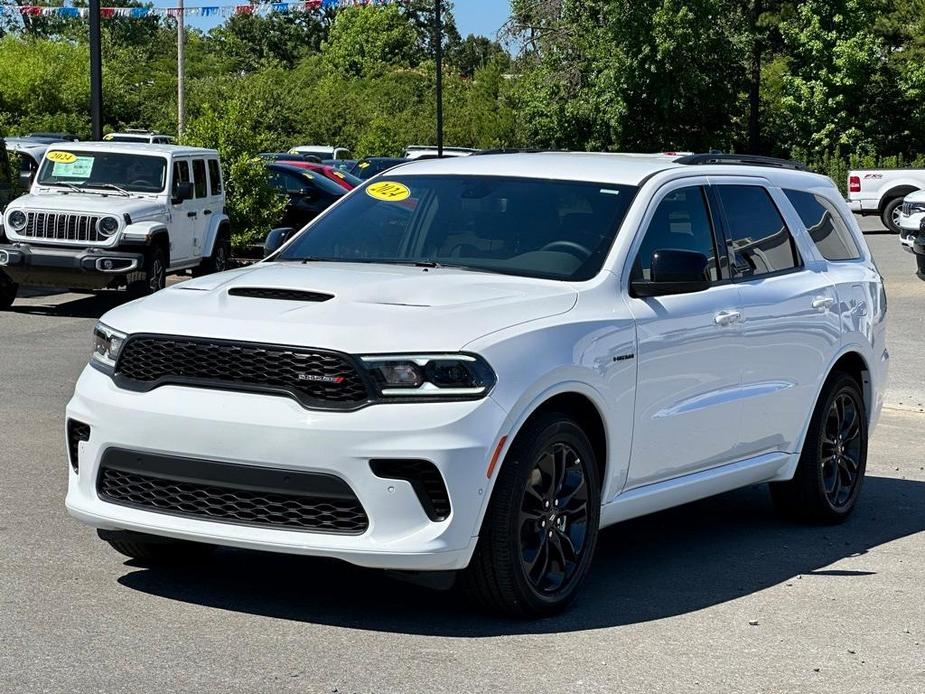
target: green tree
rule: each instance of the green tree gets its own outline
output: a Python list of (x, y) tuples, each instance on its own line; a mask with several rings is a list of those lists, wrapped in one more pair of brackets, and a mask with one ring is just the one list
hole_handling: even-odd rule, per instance
[(327, 41), (323, 43), (322, 48), (326, 61), (337, 72), (346, 77), (360, 77), (391, 68), (416, 66), (424, 55), (414, 28), (405, 18), (399, 6), (391, 5), (346, 8), (338, 12), (331, 27)]

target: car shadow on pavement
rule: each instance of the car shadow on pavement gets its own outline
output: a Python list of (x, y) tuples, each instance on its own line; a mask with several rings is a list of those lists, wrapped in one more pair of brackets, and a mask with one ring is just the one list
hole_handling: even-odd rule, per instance
[[(535, 621), (507, 619), (479, 613), (466, 604), (457, 591), (438, 592), (388, 579), (382, 572), (361, 569), (336, 561), (228, 549), (219, 551), (207, 564), (187, 568), (133, 569), (118, 580), (123, 586), (161, 597), (209, 607), (302, 622), (388, 632), (465, 637), (579, 631), (648, 621), (688, 613), (748, 595), (798, 576), (806, 580), (862, 581), (877, 571), (875, 561), (865, 562), (863, 556), (872, 548), (925, 530), (925, 482), (868, 476), (856, 514), (840, 526), (807, 527), (783, 522), (773, 511), (765, 487), (752, 487), (613, 526), (602, 532), (591, 573), (576, 604), (561, 616)], [(854, 557), (852, 570), (824, 568), (846, 557)]]
[[(108, 311), (127, 302), (131, 299), (124, 291), (116, 290), (103, 290), (75, 299), (73, 294), (41, 294), (49, 300), (41, 304), (30, 304), (14, 303), (11, 310), (16, 313), (45, 316), (83, 318), (98, 318)], [(57, 299), (56, 303), (49, 302)]]

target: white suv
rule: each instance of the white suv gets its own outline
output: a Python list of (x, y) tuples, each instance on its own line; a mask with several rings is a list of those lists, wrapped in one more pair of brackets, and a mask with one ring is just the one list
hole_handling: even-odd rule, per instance
[(109, 143), (60, 143), (47, 148), (29, 194), (15, 199), (5, 210), (0, 238), (0, 309), (11, 306), (19, 286), (34, 285), (86, 290), (124, 286), (138, 296), (164, 288), (167, 274), (190, 269), (196, 274), (206, 274), (226, 269), (230, 253), (230, 223), (224, 212), (224, 191), (219, 157), (214, 150), (172, 146), (113, 142)]
[(67, 509), (124, 554), (150, 562), (202, 554), (214, 544), (338, 558), (358, 565), (416, 572), (459, 572), (468, 591), (489, 606), (519, 614), (545, 614), (569, 603), (587, 573), (600, 527), (746, 485), (769, 481), (776, 504), (791, 515), (824, 522), (843, 520), (855, 506), (865, 468), (868, 435), (880, 411), (887, 370), (884, 285), (858, 228), (831, 180), (772, 160), (547, 153), (430, 160), (391, 169), (348, 195), (279, 247), (289, 232), (277, 230), (267, 239), (272, 255), (254, 266), (178, 285), (106, 314), (95, 329), (95, 348), (66, 412), (70, 467)]

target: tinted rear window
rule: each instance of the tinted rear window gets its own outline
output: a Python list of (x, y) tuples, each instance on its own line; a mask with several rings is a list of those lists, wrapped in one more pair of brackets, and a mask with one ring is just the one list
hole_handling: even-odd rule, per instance
[(805, 191), (783, 190), (799, 215), (810, 236), (823, 257), (831, 261), (853, 260), (860, 258), (860, 251), (847, 225), (833, 204), (823, 197)]

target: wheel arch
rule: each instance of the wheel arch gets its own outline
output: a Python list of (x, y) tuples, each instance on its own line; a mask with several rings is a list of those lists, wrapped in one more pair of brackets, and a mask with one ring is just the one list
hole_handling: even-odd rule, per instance
[[(603, 414), (605, 410), (603, 398), (597, 391), (582, 382), (561, 383), (557, 388), (548, 390), (538, 395), (527, 405), (509, 428), (503, 454), (506, 456), (512, 445), (530, 421), (544, 413), (551, 412), (561, 412), (572, 417), (582, 427), (589, 439), (595, 454), (603, 499), (607, 488), (609, 467), (608, 458), (610, 447), (607, 423)], [(502, 457), (500, 464), (505, 464)]]
[(203, 258), (208, 258), (212, 254), (216, 240), (220, 237), (222, 233), (227, 233), (230, 241), (230, 221), (227, 215), (223, 214), (215, 214), (212, 219), (209, 228), (203, 241), (201, 252)]
[(897, 198), (901, 198), (913, 192), (920, 190), (921, 188), (911, 184), (902, 184), (898, 185), (894, 185), (881, 196), (878, 206), (878, 213), (882, 214), (887, 204), (891, 201)]

